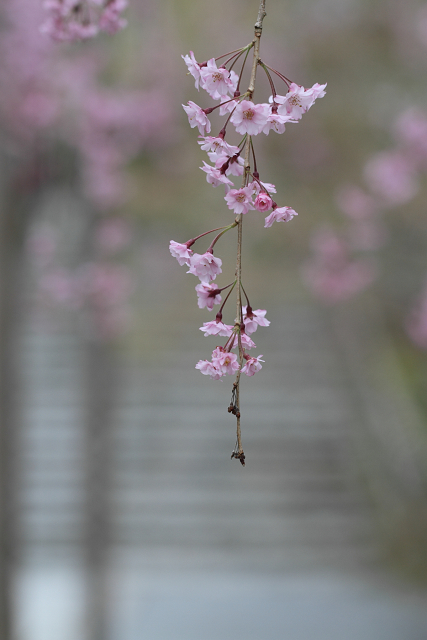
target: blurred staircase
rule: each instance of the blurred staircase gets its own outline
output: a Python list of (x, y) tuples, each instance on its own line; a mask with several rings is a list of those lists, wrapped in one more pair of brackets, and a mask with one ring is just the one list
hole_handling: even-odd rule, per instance
[[(194, 339), (183, 326), (178, 349), (160, 352), (145, 365), (122, 365), (118, 379), (118, 397), (111, 433), (111, 465), (108, 497), (111, 552), (130, 554), (148, 566), (216, 567), (236, 563), (249, 569), (275, 570), (321, 567), (366, 567), (377, 561), (370, 509), (360, 487), (353, 435), (358, 426), (349, 395), (348, 381), (327, 315), (313, 305), (301, 304), (268, 313), (273, 325), (267, 330), (260, 328), (254, 336), (258, 353), (266, 354), (263, 371), (242, 381), (242, 414), (243, 444), (248, 461), (245, 468), (230, 458), (235, 439), (235, 421), (227, 412), (231, 385), (229, 380), (211, 381), (194, 369), (194, 365), (217, 345), (215, 337)], [(69, 330), (46, 333), (29, 326), (22, 343), (21, 363), (25, 378), (22, 407), (20, 519), (23, 538), (29, 549), (76, 548), (84, 544), (85, 518), (89, 507), (85, 495), (85, 427), (84, 408), (87, 380), (84, 376), (85, 352), (81, 339)]]

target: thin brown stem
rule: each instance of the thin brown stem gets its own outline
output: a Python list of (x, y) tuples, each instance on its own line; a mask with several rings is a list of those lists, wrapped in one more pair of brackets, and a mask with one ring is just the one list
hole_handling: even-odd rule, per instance
[(194, 244), (198, 239), (216, 231), (221, 231), (219, 230), (231, 228), (231, 227), (232, 226), (228, 225), (222, 227), (213, 229), (203, 233), (194, 238), (193, 238), (186, 242), (188, 248)]
[[(256, 73), (260, 57), (260, 40), (262, 32), (263, 19), (266, 15), (265, 6), (266, 0), (260, 0), (258, 15), (257, 20), (254, 26), (254, 35), (253, 60), (249, 86), (247, 92), (249, 99), (252, 99), (255, 88)], [(235, 404), (238, 409), (236, 413), (237, 424), (236, 428), (237, 434), (237, 451), (234, 456), (240, 459), (241, 463), (244, 464), (244, 454), (242, 446), (240, 419), (240, 376), (244, 353), (241, 338), (241, 330), (239, 327), (238, 338), (238, 346), (240, 367), (237, 373), (234, 385), (235, 391)], [(242, 224), (243, 214), (238, 214), (235, 220), (238, 226), (236, 271), (236, 289), (237, 293), (236, 308), (236, 323), (241, 324), (241, 311), (242, 307), (241, 292), (241, 268), (242, 246)], [(245, 150), (244, 169), (242, 181), (242, 188), (246, 186), (250, 170), (251, 135), (246, 137)]]
[(218, 240), (219, 240), (221, 236), (231, 229), (238, 225), (234, 222), (223, 229), (214, 239), (207, 250), (207, 253), (212, 252), (213, 248)]
[(266, 67), (268, 69), (276, 74), (279, 78), (283, 80), (288, 87), (289, 87), (290, 84), (292, 84), (292, 80), (291, 80), (278, 71), (274, 69), (268, 65), (263, 62), (262, 61), (262, 65)]
[(248, 50), (243, 61), (242, 67), (240, 72), (239, 77), (238, 83), (236, 88), (236, 92), (239, 92), (240, 90), (240, 85), (243, 73), (247, 59), (250, 49), (248, 49)]
[(218, 312), (216, 317), (221, 316), (222, 318), (222, 312), (225, 305), (234, 288), (236, 282), (235, 280), (232, 287), (230, 290), (222, 303), (220, 308)]
[(264, 70), (266, 74), (269, 81), (272, 92), (273, 97), (273, 101), (274, 101), (276, 94), (276, 90), (271, 75), (268, 70), (265, 64), (261, 62), (260, 61), (260, 65)]
[(232, 54), (236, 54), (247, 49), (245, 48), (251, 45), (246, 45), (246, 46), (239, 49), (234, 50), (221, 55), (221, 56), (216, 57), (215, 60), (219, 60), (224, 57), (228, 56)]
[(257, 168), (256, 159), (254, 148), (252, 140), (251, 141), (251, 148), (252, 154), (254, 165), (254, 172), (257, 172)]

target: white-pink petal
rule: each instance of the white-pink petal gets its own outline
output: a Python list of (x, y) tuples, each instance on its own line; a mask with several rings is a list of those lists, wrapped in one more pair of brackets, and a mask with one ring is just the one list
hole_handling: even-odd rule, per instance
[(191, 249), (188, 248), (186, 244), (181, 244), (171, 240), (170, 242), (169, 249), (172, 257), (176, 258), (181, 266), (185, 264), (189, 265), (189, 261), (193, 253)]
[(204, 166), (199, 168), (207, 174), (206, 179), (208, 183), (216, 187), (222, 184), (230, 186), (234, 186), (233, 185), (232, 181), (227, 178), (225, 174), (221, 173), (220, 169), (211, 166), (204, 162)]
[(195, 81), (195, 86), (199, 91), (200, 73), (200, 67), (195, 59), (194, 54), (191, 50), (189, 55), (181, 55), (185, 62), (187, 66), (189, 73), (194, 77)]
[(212, 310), (215, 304), (220, 304), (222, 299), (219, 293), (219, 289), (213, 284), (203, 282), (195, 287), (198, 297), (198, 304), (199, 308), (207, 307), (209, 311)]
[(205, 360), (200, 360), (194, 367), (199, 370), (204, 375), (209, 375), (213, 379), (217, 379), (221, 378), (223, 374), (220, 370), (216, 368), (212, 362)]
[(193, 128), (197, 126), (201, 135), (205, 135), (205, 133), (209, 133), (211, 130), (211, 126), (210, 122), (205, 113), (203, 109), (193, 102), (189, 100), (188, 105), (182, 105), (187, 114), (191, 128)]
[(221, 321), (217, 322), (216, 320), (213, 321), (205, 322), (199, 329), (204, 332), (204, 336), (206, 337), (210, 335), (216, 335), (220, 336), (227, 337), (231, 336), (231, 333), (234, 327), (230, 325), (226, 325)]
[(242, 373), (244, 373), (249, 376), (252, 376), (257, 372), (262, 369), (261, 361), (262, 362), (266, 362), (260, 359), (263, 357), (261, 353), (261, 355), (257, 357), (252, 357), (248, 359), (247, 360), (246, 364), (242, 368)]
[(281, 221), (288, 222), (293, 219), (293, 217), (298, 215), (292, 208), (288, 207), (284, 207), (278, 208), (277, 206), (270, 215), (266, 217), (264, 227), (266, 228), (271, 227), (274, 222), (279, 222)]
[(203, 282), (208, 282), (215, 279), (218, 274), (222, 272), (221, 265), (222, 267), (222, 262), (220, 258), (215, 257), (211, 252), (207, 252), (204, 254), (193, 254), (189, 261), (189, 271), (187, 272), (197, 276)]
[(200, 69), (201, 79), (201, 85), (209, 94), (214, 99), (219, 99), (224, 95), (232, 91), (234, 92), (233, 83), (230, 78), (230, 72), (226, 69), (222, 67), (218, 68), (214, 58), (212, 58), (206, 63), (208, 64)]
[(229, 208), (237, 214), (246, 214), (249, 210), (254, 208), (252, 203), (252, 199), (253, 191), (250, 187), (244, 187), (240, 189), (232, 189), (226, 194), (225, 199)]
[(237, 132), (241, 134), (257, 135), (261, 132), (267, 121), (267, 113), (268, 105), (262, 104), (255, 105), (253, 102), (246, 100), (242, 100), (235, 109), (230, 121), (234, 124)]

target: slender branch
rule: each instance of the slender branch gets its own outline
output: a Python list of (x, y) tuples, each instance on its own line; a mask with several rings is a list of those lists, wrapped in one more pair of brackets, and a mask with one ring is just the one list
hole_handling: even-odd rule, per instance
[[(262, 32), (263, 19), (266, 15), (265, 6), (266, 0), (260, 0), (258, 16), (257, 20), (254, 26), (255, 31), (254, 36), (253, 61), (249, 85), (247, 92), (249, 99), (252, 99), (255, 88), (256, 73), (260, 57), (260, 40)], [(237, 408), (236, 416), (237, 420), (237, 452), (235, 456), (244, 464), (244, 455), (241, 438), (240, 415), (240, 376), (244, 353), (241, 338), (241, 330), (239, 327), (238, 338), (238, 343), (240, 367), (237, 373), (234, 385), (235, 391), (235, 404)], [(238, 226), (237, 250), (236, 271), (236, 288), (237, 292), (236, 309), (236, 323), (241, 324), (241, 311), (242, 307), (241, 292), (241, 267), (242, 245), (242, 224), (243, 214), (238, 214), (235, 220)], [(245, 146), (245, 150), (244, 169), (242, 181), (242, 188), (246, 186), (250, 169), (251, 136), (247, 135)]]
[(261, 0), (257, 20), (255, 24), (255, 30), (262, 30), (263, 20), (266, 16), (265, 4), (266, 4), (265, 0)]

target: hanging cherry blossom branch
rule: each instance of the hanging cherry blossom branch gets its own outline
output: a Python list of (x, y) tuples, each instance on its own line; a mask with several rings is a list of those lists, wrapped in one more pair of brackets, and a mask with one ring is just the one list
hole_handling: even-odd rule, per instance
[[(236, 416), (237, 441), (231, 457), (238, 459), (245, 466), (245, 456), (242, 446), (240, 419), (240, 381), (242, 372), (251, 377), (262, 368), (262, 356), (250, 356), (246, 351), (256, 346), (250, 336), (260, 326), (270, 326), (264, 309), (253, 310), (242, 282), (242, 233), (243, 217), (248, 211), (271, 212), (265, 219), (265, 228), (271, 227), (275, 221), (289, 222), (297, 213), (289, 206), (279, 207), (272, 197), (276, 190), (275, 185), (261, 181), (252, 138), (262, 132), (267, 135), (272, 130), (283, 134), (287, 122), (296, 123), (317, 99), (325, 95), (325, 85), (314, 84), (309, 90), (290, 81), (284, 75), (265, 64), (260, 57), (260, 42), (265, 11), (265, 0), (261, 0), (253, 40), (245, 46), (202, 63), (197, 62), (193, 53), (182, 57), (195, 81), (196, 88), (202, 87), (219, 105), (203, 109), (191, 101), (183, 107), (187, 114), (191, 128), (198, 127), (201, 139), (199, 143), (213, 164), (202, 163), (207, 182), (215, 187), (223, 184), (226, 190), (225, 199), (228, 207), (235, 215), (234, 222), (220, 229), (213, 229), (183, 243), (170, 242), (170, 252), (180, 263), (189, 267), (188, 273), (196, 275), (202, 281), (196, 287), (199, 308), (213, 309), (214, 305), (222, 304), (214, 321), (205, 322), (201, 328), (205, 336), (213, 335), (227, 337), (225, 345), (214, 348), (211, 360), (200, 360), (195, 368), (215, 380), (225, 375), (235, 375), (228, 412)], [(214, 244), (227, 232), (237, 227), (237, 254), (235, 276), (232, 282), (220, 288), (213, 282), (222, 271), (222, 261), (213, 255)], [(268, 103), (255, 104), (252, 100), (258, 66), (266, 73), (272, 92)], [(222, 320), (224, 307), (233, 290), (236, 294), (236, 316), (233, 325), (225, 325)], [(216, 137), (209, 136), (211, 125), (208, 116), (216, 109), (227, 119)], [(220, 231), (204, 254), (193, 253), (192, 246), (199, 239), (218, 230)], [(245, 63), (251, 50), (253, 55), (248, 89), (242, 94), (240, 90)], [(231, 123), (242, 138), (236, 146), (226, 142), (227, 128)], [(286, 96), (278, 95), (270, 70), (288, 86)], [(240, 189), (235, 187), (230, 175), (242, 178)], [(242, 58), (240, 74), (233, 69)], [(227, 60), (218, 67), (216, 61), (228, 56)], [(227, 290), (224, 302), (220, 295)], [(247, 304), (242, 304), (242, 293)]]

